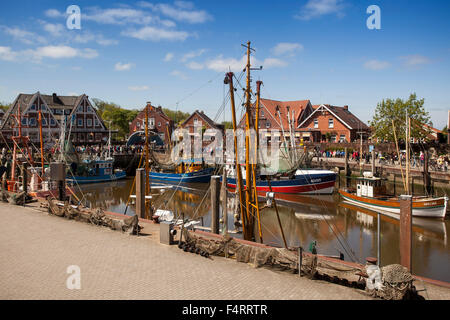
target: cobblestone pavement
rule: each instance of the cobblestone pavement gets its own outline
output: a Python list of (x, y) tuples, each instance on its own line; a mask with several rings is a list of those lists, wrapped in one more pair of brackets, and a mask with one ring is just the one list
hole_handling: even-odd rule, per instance
[[(176, 247), (159, 244), (158, 225), (145, 224), (143, 231), (152, 235), (138, 237), (79, 222), (65, 220), (34, 209), (0, 204), (0, 299), (174, 299), (178, 300), (215, 299), (369, 299), (362, 292), (354, 289), (319, 281), (313, 281), (288, 273), (276, 272), (263, 268), (257, 269), (234, 260), (216, 257), (206, 259), (198, 255), (183, 252)], [(65, 282), (69, 276), (66, 272), (69, 265), (78, 265), (81, 270), (81, 290), (68, 290)], [(439, 298), (450, 299), (449, 290), (436, 287), (433, 291), (428, 290), (431, 299)]]

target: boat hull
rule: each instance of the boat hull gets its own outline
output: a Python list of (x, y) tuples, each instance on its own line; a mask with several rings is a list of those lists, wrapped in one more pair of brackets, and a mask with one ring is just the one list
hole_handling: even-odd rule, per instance
[(205, 183), (210, 182), (210, 180), (214, 170), (213, 168), (208, 168), (206, 169), (188, 173), (179, 174), (175, 173), (170, 173), (152, 172), (148, 173), (151, 180), (165, 181), (175, 183)]
[[(271, 188), (269, 186), (267, 180), (256, 180), (256, 187), (258, 192), (271, 192), (280, 193), (296, 194), (300, 193), (305, 194), (332, 194), (334, 191), (335, 182), (336, 178), (336, 174), (332, 173), (327, 173), (323, 174), (310, 174), (298, 175), (293, 179), (270, 180)], [(236, 178), (228, 178), (227, 183), (228, 187), (232, 188), (236, 188)], [(245, 187), (245, 178), (243, 181)]]
[[(355, 205), (377, 211), (385, 211), (393, 213), (400, 214), (400, 204), (399, 200), (393, 199), (387, 200), (383, 200), (358, 196), (355, 194), (343, 190), (339, 190), (340, 195), (342, 196), (344, 200)], [(445, 218), (448, 200), (445, 196), (440, 198), (426, 199), (417, 198), (413, 200), (412, 207), (413, 205), (412, 212), (413, 216), (418, 217)]]
[(66, 178), (66, 181), (71, 183), (82, 184), (101, 183), (115, 181), (126, 178), (126, 172), (124, 171), (120, 171), (110, 175), (87, 176), (73, 176)]

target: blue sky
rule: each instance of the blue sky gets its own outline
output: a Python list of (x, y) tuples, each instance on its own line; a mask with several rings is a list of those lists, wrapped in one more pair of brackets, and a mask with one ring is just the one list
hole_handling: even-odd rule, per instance
[[(57, 0), (25, 1), (18, 0), (0, 2), (0, 101), (11, 102), (19, 92), (57, 93), (62, 95), (86, 93), (90, 97), (115, 102), (126, 108), (143, 108), (146, 101), (174, 109), (178, 101), (178, 109), (189, 112), (202, 108), (210, 117), (215, 118), (224, 97), (223, 76), (229, 67), (238, 74), (243, 67), (244, 48), (240, 44), (250, 40), (255, 50), (255, 65), (264, 65), (264, 70), (254, 72), (253, 80), (263, 80), (262, 97), (279, 100), (298, 100), (309, 99), (315, 104), (349, 105), (350, 110), (366, 122), (371, 119), (377, 103), (384, 98), (407, 98), (412, 91), (422, 98), (435, 126), (440, 130), (446, 125), (447, 111), (450, 107), (450, 1), (440, 1), (373, 1), (330, 0), (228, 1), (65, 1)], [(81, 30), (66, 28), (66, 8), (73, 3), (81, 8)], [(366, 25), (368, 5), (379, 5), (381, 12), (381, 30), (369, 30)], [(217, 120), (229, 120), (229, 111)]]

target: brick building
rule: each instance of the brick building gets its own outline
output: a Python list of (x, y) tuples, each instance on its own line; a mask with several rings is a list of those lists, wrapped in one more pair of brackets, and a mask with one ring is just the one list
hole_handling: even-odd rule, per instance
[(317, 142), (351, 142), (360, 138), (360, 132), (363, 132), (363, 139), (367, 139), (370, 132), (370, 128), (349, 111), (347, 106), (341, 107), (321, 104), (313, 106), (314, 111), (299, 124), (297, 129), (304, 141)]
[(194, 128), (198, 126), (202, 128), (202, 130), (213, 129), (221, 130), (222, 131), (224, 130), (224, 126), (215, 122), (211, 119), (202, 111), (197, 110), (189, 116), (180, 126), (180, 128), (188, 129), (189, 133), (192, 134), (194, 133)]
[(155, 107), (151, 105), (151, 102), (147, 102), (146, 106), (137, 116), (131, 123), (129, 127), (130, 129), (130, 136), (134, 133), (138, 131), (145, 131), (145, 123), (146, 111), (148, 108), (148, 113), (149, 123), (148, 128), (151, 134), (156, 134), (163, 140), (166, 145), (170, 142), (170, 136), (172, 133), (174, 124), (172, 120), (164, 113), (161, 106)]
[(109, 132), (102, 120), (89, 100), (88, 96), (84, 94), (79, 96), (60, 96), (55, 93), (51, 95), (44, 95), (38, 92), (34, 94), (19, 94), (2, 118), (0, 130), (6, 140), (10, 140), (13, 134), (17, 134), (18, 128), (18, 123), (16, 117), (20, 106), (21, 116), (22, 134), (29, 136), (31, 141), (35, 143), (39, 142), (39, 125), (38, 118), (39, 110), (41, 111), (42, 119), (43, 139), (46, 146), (52, 146), (61, 133), (61, 124), (66, 123), (66, 132), (71, 132), (71, 139), (74, 144), (90, 144), (106, 142)]

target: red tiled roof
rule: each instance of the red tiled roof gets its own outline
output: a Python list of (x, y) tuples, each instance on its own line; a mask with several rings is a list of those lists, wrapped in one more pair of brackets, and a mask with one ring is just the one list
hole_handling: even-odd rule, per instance
[[(294, 111), (295, 119), (296, 121), (306, 108), (310, 101), (310, 100), (284, 101), (280, 101), (261, 98), (261, 105), (260, 109), (264, 111), (265, 118), (271, 117), (267, 114), (267, 110), (276, 121), (271, 123), (275, 124), (280, 124), (280, 119), (276, 111), (278, 106), (279, 111), (280, 111), (283, 128), (288, 129), (289, 127), (288, 123), (287, 108), (289, 107), (290, 116), (292, 121), (292, 115)], [(298, 124), (295, 120), (294, 127)]]

